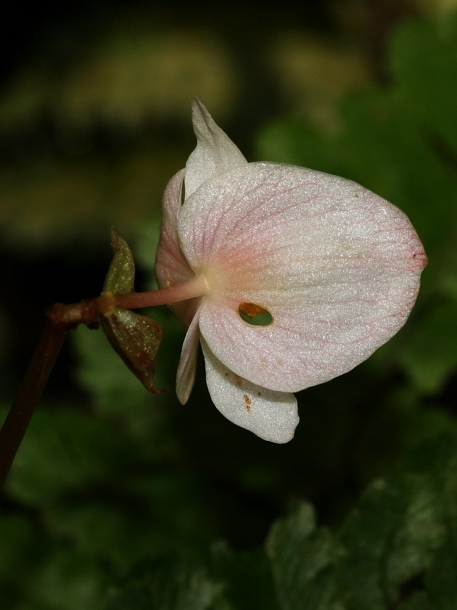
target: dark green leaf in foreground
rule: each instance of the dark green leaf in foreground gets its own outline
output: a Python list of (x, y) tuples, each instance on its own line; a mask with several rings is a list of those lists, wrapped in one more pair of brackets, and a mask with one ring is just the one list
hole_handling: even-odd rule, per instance
[(400, 360), (411, 377), (414, 384), (418, 390), (427, 393), (438, 391), (457, 369), (457, 303), (450, 301), (437, 304), (433, 309), (429, 309), (424, 317), (420, 326), (407, 344), (400, 352)]
[(445, 537), (441, 500), (427, 477), (418, 475), (405, 475), (391, 485), (381, 481), (373, 483), (364, 494), (359, 504), (346, 521), (341, 534), (342, 555), (339, 564), (339, 577), (346, 594), (347, 606), (352, 610), (386, 610), (399, 603), (412, 585), (423, 588), (422, 576), (431, 565), (434, 551), (442, 544)]
[(279, 610), (270, 565), (263, 550), (241, 553), (237, 553), (229, 549), (227, 544), (222, 542), (215, 544), (212, 550), (212, 560), (213, 569), (218, 581), (223, 583), (224, 596), (235, 610), (250, 610), (258, 608), (264, 610)]
[(434, 555), (432, 564), (425, 577), (425, 586), (438, 610), (455, 610), (457, 606), (457, 443), (454, 435), (448, 434), (423, 444), (411, 456), (407, 464), (408, 468), (420, 473), (426, 472), (430, 473), (432, 483), (435, 488), (443, 506), (444, 520), (446, 535), (443, 543)]
[(148, 561), (135, 567), (121, 583), (109, 592), (105, 610), (214, 610), (222, 608), (217, 602), (220, 596), (221, 586), (209, 577), (205, 568), (197, 566), (191, 566), (179, 560), (162, 559), (153, 561)]
[[(457, 441), (454, 432), (450, 431), (446, 434), (442, 434), (434, 439), (430, 439), (419, 446), (411, 453), (407, 465), (408, 470), (421, 475), (428, 474), (441, 504), (447, 533), (447, 538), (451, 540), (453, 548), (457, 550)], [(457, 593), (455, 601), (457, 609)], [(457, 554), (454, 560), (457, 561)]]
[(457, 124), (455, 120), (455, 110), (457, 106), (457, 89), (454, 85), (457, 81), (457, 40), (454, 33), (457, 29), (456, 15), (449, 15), (447, 19), (446, 27), (437, 27), (424, 21), (409, 23), (399, 29), (391, 44), (391, 62), (394, 74), (400, 84), (399, 91), (406, 106), (434, 132), (455, 154), (457, 150)]
[(410, 598), (396, 606), (395, 610), (432, 610), (433, 606), (431, 604), (430, 600), (428, 596), (425, 592), (421, 591), (415, 591)]
[(391, 482), (377, 481), (370, 486), (344, 522), (339, 535), (333, 534), (326, 528), (316, 526), (314, 511), (309, 504), (302, 503), (287, 517), (274, 524), (266, 542), (265, 552), (259, 551), (239, 553), (232, 551), (223, 542), (213, 546), (209, 568), (176, 560), (154, 560), (136, 568), (110, 592), (107, 610), (155, 610), (205, 609), (212, 610), (247, 610), (260, 608), (264, 610), (455, 610), (457, 606), (457, 439), (452, 433), (429, 439), (413, 450), (406, 464), (407, 471)]
[(438, 550), (434, 558), (434, 561), (426, 578), (426, 585), (431, 597), (436, 602), (436, 607), (440, 610), (455, 610), (457, 607), (457, 546), (453, 540), (447, 540), (445, 544)]
[(280, 610), (343, 610), (344, 606), (338, 599), (334, 567), (335, 557), (335, 545), (330, 532), (322, 528), (316, 530), (315, 515), (311, 506), (303, 503), (290, 517), (275, 524), (267, 540), (266, 549), (271, 562), (279, 603)]

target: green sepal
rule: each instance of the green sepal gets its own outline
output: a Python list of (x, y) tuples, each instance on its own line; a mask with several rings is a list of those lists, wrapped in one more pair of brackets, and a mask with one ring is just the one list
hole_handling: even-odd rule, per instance
[[(110, 343), (128, 367), (142, 383), (147, 390), (153, 393), (161, 393), (154, 385), (154, 376), (158, 351), (162, 336), (162, 329), (152, 318), (115, 306), (113, 309), (101, 316), (101, 326)], [(135, 269), (133, 255), (127, 243), (119, 234), (113, 224), (111, 230), (111, 243), (114, 255), (106, 277), (102, 293), (127, 294), (133, 292), (134, 287)]]
[(153, 393), (162, 393), (154, 386), (154, 376), (158, 351), (162, 336), (161, 327), (153, 319), (122, 308), (115, 308), (108, 314), (101, 317), (101, 326), (111, 345), (129, 368), (141, 382), (147, 390)]
[(114, 294), (127, 294), (133, 291), (134, 287), (135, 267), (133, 255), (126, 241), (118, 233), (114, 225), (111, 225), (111, 244), (114, 254), (114, 256), (111, 263), (104, 283), (103, 292), (111, 292)]

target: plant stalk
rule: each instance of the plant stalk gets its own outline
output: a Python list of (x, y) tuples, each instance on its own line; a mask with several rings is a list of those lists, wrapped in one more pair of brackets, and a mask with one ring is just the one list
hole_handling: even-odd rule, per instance
[(0, 489), (2, 488), (26, 431), (36, 406), (40, 398), (69, 329), (67, 325), (55, 324), (47, 318), (46, 324), (39, 342), (23, 380), (20, 386), (14, 401), (0, 431)]

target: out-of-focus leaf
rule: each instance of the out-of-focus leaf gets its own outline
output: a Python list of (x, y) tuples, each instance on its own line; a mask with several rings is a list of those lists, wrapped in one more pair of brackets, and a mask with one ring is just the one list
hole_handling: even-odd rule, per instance
[(420, 591), (412, 594), (408, 599), (396, 606), (396, 610), (434, 610), (436, 605), (432, 605), (430, 599), (426, 593), (422, 591)]
[(86, 485), (116, 471), (117, 467), (130, 455), (136, 451), (135, 446), (131, 444), (109, 424), (70, 409), (52, 410), (40, 407), (32, 418), (29, 428), (15, 460), (7, 485), (9, 493), (27, 503), (33, 505), (49, 505), (61, 494), (73, 490), (82, 484)]
[(224, 595), (235, 610), (250, 610), (260, 608), (264, 610), (279, 610), (270, 565), (264, 552), (260, 550), (248, 553), (236, 553), (228, 548), (227, 544), (221, 542), (214, 545), (212, 549), (212, 565), (217, 578), (223, 585)]
[(335, 545), (329, 532), (323, 528), (316, 529), (314, 510), (308, 504), (302, 504), (290, 517), (278, 522), (273, 526), (266, 544), (266, 550), (271, 562), (280, 610), (343, 610), (344, 607), (340, 600), (335, 577), (334, 566), (336, 555)]
[(422, 475), (427, 473), (444, 506), (444, 512), (446, 519), (446, 524), (450, 531), (452, 538), (457, 541), (457, 441), (455, 435), (448, 432), (429, 439), (415, 448), (409, 455), (405, 465), (406, 470)]
[(452, 435), (457, 439), (457, 419), (450, 413), (440, 408), (434, 407), (428, 407), (420, 410), (415, 410), (409, 413), (404, 423), (405, 428), (403, 432), (406, 442), (406, 447), (410, 449), (423, 445), (431, 440), (434, 440), (445, 434)]
[(157, 283), (154, 272), (156, 251), (159, 242), (161, 219), (157, 216), (151, 216), (139, 223), (136, 229), (136, 236), (134, 244), (135, 257), (140, 268), (147, 272), (147, 276), (145, 290), (153, 290), (157, 288)]
[(80, 327), (71, 337), (77, 353), (79, 362), (76, 374), (77, 379), (83, 388), (90, 393), (95, 410), (103, 417), (110, 416), (115, 418), (130, 412), (133, 419), (144, 416), (148, 413), (152, 415), (157, 412), (154, 405), (156, 399), (148, 394), (131, 373), (112, 348), (103, 333), (97, 332)]
[(457, 545), (455, 537), (448, 539), (444, 545), (437, 551), (432, 565), (426, 579), (426, 584), (431, 596), (439, 610), (454, 610), (457, 606)]
[(339, 577), (344, 588), (348, 606), (352, 610), (386, 610), (401, 599), (402, 588), (431, 566), (434, 551), (443, 543), (445, 536), (441, 499), (426, 476), (405, 475), (390, 486), (381, 481), (372, 484), (365, 493), (357, 507), (346, 521), (341, 533), (342, 554), (339, 564)]
[(444, 524), (446, 528), (446, 538), (435, 554), (432, 564), (425, 578), (426, 587), (435, 603), (438, 610), (452, 610), (457, 607), (457, 442), (453, 434), (443, 434), (435, 439), (431, 439), (415, 449), (410, 455), (405, 467), (419, 474), (426, 473), (430, 474), (430, 480), (436, 491), (443, 506)]
[(96, 561), (89, 558), (85, 555), (77, 553), (74, 549), (62, 547), (54, 549), (45, 563), (40, 566), (31, 585), (29, 585), (29, 607), (43, 609), (65, 608), (65, 610), (80, 610), (84, 608), (100, 608), (103, 600), (103, 588), (104, 578), (103, 569)]
[(23, 584), (34, 563), (40, 559), (35, 547), (36, 536), (31, 522), (25, 515), (5, 515), (0, 517), (0, 607), (7, 607), (11, 605), (10, 600), (20, 595)]
[(154, 557), (167, 553), (180, 553), (180, 557), (197, 556), (215, 536), (213, 522), (199, 496), (198, 482), (186, 473), (182, 473), (176, 465), (159, 467), (147, 466), (144, 461), (137, 466), (149, 471), (143, 476), (134, 473), (135, 464), (120, 475), (117, 485), (101, 479), (97, 484), (80, 489), (78, 495), (74, 493), (70, 498), (76, 498), (71, 502), (65, 497), (46, 511), (46, 519), (53, 534), (63, 540), (72, 539), (77, 551), (116, 567), (132, 564), (144, 557)]
[(133, 568), (120, 584), (109, 591), (105, 610), (215, 610), (219, 608), (218, 599), (221, 595), (221, 585), (212, 579), (203, 567), (190, 565), (178, 560), (162, 559), (143, 563)]
[(90, 392), (95, 410), (102, 417), (118, 422), (136, 438), (150, 448), (154, 446), (154, 453), (159, 457), (165, 449), (168, 453), (175, 446), (176, 440), (171, 433), (169, 411), (178, 404), (175, 393), (175, 377), (183, 335), (183, 329), (179, 322), (166, 311), (159, 308), (153, 313), (164, 328), (165, 339), (161, 348), (161, 358), (158, 362), (155, 378), (157, 385), (166, 391), (163, 395), (152, 395), (146, 391), (114, 351), (102, 333), (81, 327), (71, 336), (77, 351), (79, 363), (76, 376), (84, 389)]
[(457, 370), (457, 303), (449, 301), (438, 304), (424, 315), (414, 333), (410, 336), (409, 341), (400, 352), (400, 360), (411, 377), (414, 384), (419, 391), (429, 393), (438, 391), (449, 377)]
[(399, 29), (390, 46), (391, 63), (395, 77), (400, 85), (399, 90), (403, 104), (429, 127), (430, 137), (437, 136), (457, 154), (457, 123), (455, 119), (455, 111), (457, 104), (457, 40), (453, 34), (457, 29), (457, 19), (455, 15), (447, 16), (446, 27), (440, 28), (424, 21), (408, 23)]

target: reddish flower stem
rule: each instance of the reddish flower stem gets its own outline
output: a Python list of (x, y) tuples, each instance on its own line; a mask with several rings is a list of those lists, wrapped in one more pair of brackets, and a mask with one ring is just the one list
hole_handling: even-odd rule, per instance
[(37, 347), (11, 407), (0, 431), (0, 490), (1, 490), (26, 431), (36, 406), (40, 398), (68, 332), (82, 323), (86, 324), (89, 328), (99, 328), (99, 304), (98, 299), (86, 299), (77, 304), (67, 305), (56, 303), (46, 310), (46, 324)]
[(107, 292), (96, 298), (88, 299), (72, 305), (54, 304), (46, 312), (47, 319), (45, 328), (14, 401), (0, 431), (0, 490), (4, 483), (26, 431), (35, 408), (40, 398), (68, 331), (82, 323), (91, 328), (98, 328), (100, 315), (108, 314), (115, 306), (127, 309), (135, 309), (173, 303), (205, 295), (209, 289), (203, 276), (196, 276), (180, 285), (149, 292), (117, 295)]
[(201, 297), (208, 293), (208, 285), (203, 275), (197, 275), (189, 280), (178, 285), (147, 292), (135, 293), (135, 292), (123, 295), (114, 295), (114, 305), (126, 309), (133, 309), (158, 306), (158, 305), (171, 304), (197, 297)]

